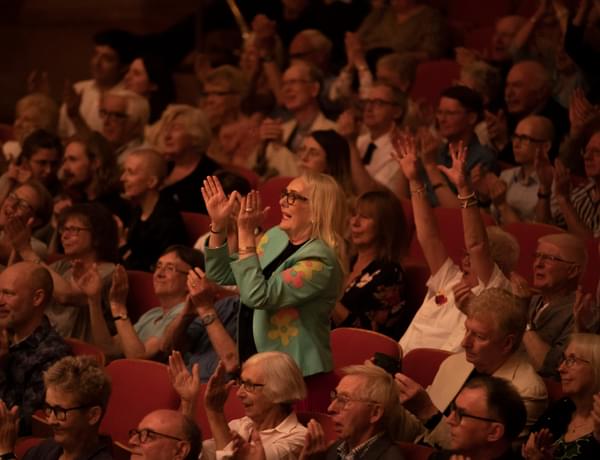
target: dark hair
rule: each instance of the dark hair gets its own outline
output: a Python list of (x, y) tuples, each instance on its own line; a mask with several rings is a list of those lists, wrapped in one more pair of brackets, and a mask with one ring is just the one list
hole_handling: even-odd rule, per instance
[(182, 430), (185, 438), (190, 444), (190, 450), (188, 454), (185, 458), (185, 460), (197, 460), (202, 450), (202, 434), (200, 429), (196, 422), (190, 417), (186, 415), (183, 415), (182, 424)]
[(175, 88), (171, 72), (164, 58), (158, 55), (152, 54), (145, 54), (140, 56), (147, 74), (150, 81), (156, 85), (157, 89), (149, 94), (150, 115), (149, 122), (152, 123), (159, 120), (166, 107), (175, 100)]
[(199, 267), (204, 271), (204, 257), (201, 251), (182, 245), (171, 245), (166, 249), (162, 252), (161, 257), (167, 254), (174, 252), (180, 259), (186, 263), (191, 267)]
[(525, 426), (527, 414), (525, 405), (519, 393), (512, 383), (507, 380), (492, 376), (482, 375), (469, 380), (464, 386), (464, 388), (475, 389), (480, 388), (484, 390), (486, 394), (486, 403), (492, 418), (498, 419), (504, 426), (504, 439), (510, 441), (516, 439)]
[(366, 213), (372, 217), (375, 223), (375, 243), (377, 247), (377, 259), (399, 263), (400, 259), (404, 256), (407, 249), (410, 238), (410, 230), (407, 225), (402, 205), (400, 201), (393, 193), (388, 190), (378, 190), (364, 193), (358, 199), (356, 203), (356, 210), (366, 207)]
[(352, 182), (350, 162), (350, 150), (349, 145), (346, 139), (334, 130), (317, 130), (310, 134), (326, 153), (326, 163), (327, 169), (325, 172), (333, 177), (343, 189), (346, 194), (352, 194)]
[(28, 160), (40, 149), (46, 149), (55, 150), (60, 157), (62, 154), (62, 144), (60, 138), (54, 134), (42, 129), (37, 129), (27, 136), (23, 142), (21, 157)]
[(215, 172), (214, 174), (219, 180), (226, 195), (228, 195), (234, 191), (236, 191), (242, 195), (246, 195), (250, 192), (252, 188), (250, 184), (247, 179), (231, 171), (222, 169)]
[(34, 226), (34, 230), (45, 226), (51, 219), (54, 205), (52, 196), (45, 186), (41, 182), (31, 179), (26, 182), (18, 186), (17, 188), (25, 186), (31, 187), (37, 194), (39, 202), (39, 206), (34, 211), (34, 215), (38, 221)]
[(59, 229), (61, 229), (69, 218), (80, 218), (85, 220), (90, 229), (91, 238), (97, 261), (118, 262), (118, 232), (116, 223), (111, 212), (101, 204), (97, 203), (85, 203), (83, 204), (76, 204), (64, 210), (59, 217)]
[(97, 31), (93, 37), (93, 41), (96, 46), (107, 46), (114, 50), (118, 56), (121, 65), (127, 65), (132, 61), (135, 54), (136, 40), (132, 34), (122, 29), (111, 28)]
[(456, 86), (452, 86), (446, 89), (442, 92), (440, 97), (444, 97), (456, 100), (469, 112), (477, 113), (478, 122), (483, 117), (483, 98), (479, 93), (465, 86), (458, 85)]

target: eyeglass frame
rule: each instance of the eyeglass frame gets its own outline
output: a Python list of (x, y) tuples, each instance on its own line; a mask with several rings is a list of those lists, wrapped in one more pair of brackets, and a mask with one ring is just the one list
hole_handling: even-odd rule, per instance
[(338, 405), (342, 410), (346, 409), (349, 403), (354, 402), (362, 402), (368, 404), (376, 405), (381, 403), (369, 399), (361, 398), (355, 398), (348, 396), (340, 395), (335, 389), (330, 391), (330, 395), (331, 403)]
[(570, 368), (575, 364), (579, 362), (585, 363), (587, 364), (591, 364), (591, 361), (573, 355), (567, 356), (563, 353), (561, 356), (560, 363), (558, 364), (564, 364), (566, 367)]
[(99, 117), (102, 119), (112, 119), (118, 121), (124, 121), (128, 119), (129, 118), (129, 114), (125, 112), (123, 112), (109, 111), (104, 109), (100, 109), (99, 112)]
[(548, 141), (541, 139), (534, 138), (530, 136), (523, 134), (518, 134), (514, 133), (516, 134), (511, 135), (511, 142), (513, 142), (517, 141), (525, 145), (538, 144), (540, 144)]
[(188, 269), (187, 271), (178, 269), (176, 265), (172, 263), (170, 263), (162, 264), (161, 262), (157, 262), (151, 266), (152, 272), (154, 273), (160, 270), (164, 270), (166, 273), (170, 273), (172, 274), (177, 273), (181, 274), (186, 275), (190, 272), (189, 271)]
[(68, 408), (64, 408), (60, 406), (53, 406), (45, 402), (42, 409), (46, 417), (49, 417), (51, 413), (59, 421), (65, 421), (67, 417), (68, 412), (90, 408), (96, 406), (93, 404), (89, 404)]
[(251, 393), (255, 393), (258, 389), (263, 388), (264, 388), (266, 384), (262, 383), (257, 383), (251, 382), (244, 380), (240, 377), (238, 377), (234, 379), (235, 385), (239, 387), (244, 389), (246, 391)]
[(577, 263), (572, 261), (568, 261), (557, 256), (536, 251), (533, 254), (534, 261), (535, 260), (539, 258), (543, 261), (556, 262), (560, 262), (571, 265), (580, 265)]
[(309, 200), (308, 198), (296, 192), (287, 190), (287, 188), (284, 188), (280, 193), (280, 199), (281, 199), (285, 198), (288, 205), (291, 206), (295, 205), (296, 201), (298, 200), (306, 202), (310, 201)]
[[(161, 437), (177, 441), (187, 441), (187, 440), (156, 431), (148, 428), (138, 429), (134, 428), (129, 430), (128, 431), (128, 435), (130, 439), (135, 436), (137, 436), (139, 440), (140, 444), (145, 444), (149, 441), (150, 435), (157, 437)], [(150, 441), (155, 440), (156, 439), (150, 439)]]
[(93, 230), (89, 227), (73, 226), (62, 226), (58, 231), (60, 235), (67, 233), (78, 235), (83, 231), (89, 231)]
[(469, 413), (462, 409), (457, 407), (455, 401), (452, 401), (449, 407), (449, 415), (454, 414), (459, 425), (464, 417), (469, 418), (490, 423), (498, 423), (504, 425), (504, 423), (498, 420), (486, 417), (478, 416)]
[(19, 210), (24, 213), (27, 212), (34, 214), (35, 212), (33, 206), (24, 199), (19, 197), (15, 192), (11, 192), (6, 196), (5, 200), (10, 200), (14, 205)]

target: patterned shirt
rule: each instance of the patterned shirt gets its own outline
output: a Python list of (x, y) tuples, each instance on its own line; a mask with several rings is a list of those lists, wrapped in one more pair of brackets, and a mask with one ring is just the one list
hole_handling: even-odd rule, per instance
[[(595, 239), (600, 237), (600, 200), (594, 198), (593, 193), (595, 186), (595, 181), (590, 178), (590, 181), (579, 186), (573, 189), (570, 194), (570, 201), (578, 217), (581, 221), (593, 234)], [(555, 223), (562, 227), (566, 227), (566, 222), (555, 201), (555, 197), (553, 197), (552, 210)]]
[(41, 323), (28, 338), (22, 341), (10, 345), (8, 354), (1, 364), (0, 379), (0, 398), (10, 407), (18, 404), (21, 418), (20, 435), (30, 434), (29, 418), (34, 411), (40, 408), (44, 399), (44, 393), (43, 372), (56, 361), (72, 353), (70, 348), (51, 326), (47, 317), (44, 316)]
[(370, 448), (378, 439), (382, 437), (384, 433), (380, 432), (355, 448), (351, 449), (346, 441), (343, 441), (337, 448), (337, 459), (342, 460), (357, 460), (363, 457), (367, 453)]

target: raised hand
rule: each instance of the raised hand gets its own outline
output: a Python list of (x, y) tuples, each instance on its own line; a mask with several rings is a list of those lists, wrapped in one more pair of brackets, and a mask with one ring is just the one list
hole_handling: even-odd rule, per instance
[(71, 82), (67, 80), (65, 83), (63, 93), (63, 101), (65, 105), (67, 115), (71, 118), (76, 118), (80, 116), (80, 109), (82, 98), (82, 94), (77, 92)]
[(475, 282), (469, 282), (463, 278), (463, 279), (452, 288), (457, 306), (463, 312), (467, 311), (469, 302), (474, 296), (471, 290), (475, 286)]
[(502, 149), (508, 142), (508, 126), (505, 114), (502, 110), (499, 110), (497, 114), (487, 111), (484, 114), (484, 118), (490, 139), (497, 148)]
[(212, 230), (216, 232), (225, 231), (227, 226), (228, 221), (235, 202), (239, 197), (238, 192), (232, 192), (229, 197), (226, 196), (220, 183), (216, 176), (208, 176), (204, 181), (201, 191), (208, 213), (212, 221)]
[(0, 452), (13, 452), (16, 444), (19, 422), (18, 411), (18, 407), (14, 406), (9, 410), (4, 401), (0, 400)]
[(25, 224), (21, 218), (16, 216), (12, 216), (7, 221), (4, 228), (7, 237), (11, 245), (17, 252), (21, 253), (22, 251), (31, 247), (31, 228), (34, 221), (33, 217), (29, 218)]
[(199, 366), (198, 363), (193, 364), (191, 374), (187, 368), (179, 351), (173, 351), (168, 360), (168, 374), (173, 387), (183, 401), (193, 404), (196, 400), (200, 391), (201, 386)]
[(402, 373), (397, 373), (395, 376), (395, 380), (397, 385), (400, 401), (404, 407), (421, 420), (427, 420), (430, 416), (434, 415), (437, 410), (433, 404), (426, 390), (419, 384)]
[(500, 179), (498, 179), (490, 185), (489, 189), (490, 193), (490, 197), (493, 203), (497, 206), (506, 202), (506, 198), (507, 186), (506, 182)]
[(437, 164), (437, 156), (443, 142), (439, 134), (432, 132), (428, 127), (421, 127), (417, 129), (416, 136), (417, 153), (424, 166)]
[(299, 456), (299, 460), (307, 460), (323, 456), (328, 448), (328, 444), (325, 437), (324, 431), (320, 423), (313, 419), (311, 419), (307, 426), (307, 431), (305, 435), (305, 439), (304, 446)]
[(456, 144), (449, 144), (449, 149), (452, 160), (452, 166), (449, 168), (443, 165), (438, 165), (438, 169), (445, 174), (452, 183), (456, 186), (459, 191), (467, 186), (466, 170), (467, 148), (461, 140)]
[(397, 133), (392, 138), (392, 143), (395, 150), (392, 155), (398, 163), (405, 177), (410, 181), (419, 181), (417, 152), (416, 145), (416, 141), (414, 137), (409, 135), (405, 135), (401, 133)]
[(232, 440), (234, 455), (235, 460), (266, 460), (266, 455), (259, 431), (255, 429), (250, 434), (249, 440), (246, 440), (239, 435), (240, 434), (232, 430)]
[(88, 268), (81, 271), (77, 270), (73, 270), (73, 281), (88, 298), (96, 298), (100, 297), (102, 289), (102, 280), (97, 267), (96, 263), (92, 263)]
[(270, 208), (268, 207), (262, 208), (260, 193), (253, 189), (249, 194), (241, 199), (240, 210), (237, 218), (238, 232), (248, 232), (254, 234), (254, 230), (260, 227), (264, 221), (266, 214)]
[(554, 178), (554, 168), (551, 163), (548, 156), (547, 152), (545, 152), (543, 148), (539, 147), (538, 148), (535, 153), (534, 166), (540, 182), (540, 191), (550, 192)]
[(111, 287), (109, 293), (109, 300), (112, 309), (114, 304), (122, 309), (126, 309), (126, 301), (129, 289), (127, 272), (122, 265), (117, 265), (113, 271)]
[(576, 293), (575, 301), (573, 307), (573, 316), (574, 318), (576, 331), (581, 332), (585, 332), (589, 331), (591, 325), (594, 325), (598, 318), (600, 311), (599, 307), (595, 303), (593, 297), (590, 293), (584, 294), (583, 291), (582, 286), (578, 286)]
[(556, 159), (555, 163), (554, 172), (555, 191), (557, 196), (560, 197), (569, 198), (571, 189), (571, 180), (569, 171), (563, 164), (560, 159)]
[(215, 284), (207, 279), (203, 271), (200, 268), (196, 267), (194, 269), (189, 271), (187, 277), (187, 286), (190, 300), (193, 306), (196, 307), (199, 315), (204, 314), (203, 309), (207, 307), (212, 307), (214, 303), (217, 289)]
[(262, 141), (268, 141), (281, 142), (283, 139), (283, 132), (281, 122), (279, 119), (266, 118), (261, 124), (259, 130), (259, 136)]
[(205, 407), (208, 410), (219, 413), (223, 413), (223, 408), (228, 397), (230, 388), (234, 385), (233, 381), (226, 382), (226, 373), (224, 364), (220, 361), (215, 370), (208, 381), (204, 397)]
[(522, 450), (521, 452), (523, 457), (528, 460), (551, 460), (553, 457), (552, 436), (550, 432), (547, 428), (545, 428), (536, 433), (531, 433), (526, 443), (522, 445)]

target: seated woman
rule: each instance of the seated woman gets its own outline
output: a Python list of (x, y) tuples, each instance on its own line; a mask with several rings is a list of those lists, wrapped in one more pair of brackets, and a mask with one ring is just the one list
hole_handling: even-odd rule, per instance
[(554, 403), (538, 421), (522, 450), (523, 457), (528, 460), (575, 459), (585, 459), (600, 458), (600, 336), (593, 334), (573, 334), (569, 344), (565, 350), (563, 359), (558, 369), (560, 374), (564, 398)]
[[(110, 377), (93, 357), (83, 356), (73, 357), (69, 356), (57, 361), (43, 373), (46, 392), (44, 410), (48, 423), (52, 426), (53, 436), (40, 444), (29, 449), (23, 458), (29, 460), (55, 460), (71, 458), (102, 460), (112, 460), (112, 443), (109, 437), (99, 435), (99, 427), (107, 406), (111, 391)], [(13, 451), (16, 443), (16, 432), (10, 433), (11, 423), (14, 427), (16, 411), (9, 412), (0, 400), (0, 430), (9, 436), (3, 438), (3, 458), (17, 458), (6, 456), (7, 452)]]
[(127, 274), (123, 266), (117, 266), (113, 274), (109, 297), (111, 314), (115, 322), (116, 335), (109, 329), (102, 308), (102, 284), (100, 275), (93, 265), (77, 280), (78, 287), (86, 294), (88, 300), (92, 339), (109, 357), (123, 356), (127, 358), (150, 359), (155, 358), (159, 351), (165, 330), (182, 311), (188, 295), (187, 282), (187, 273), (194, 267), (202, 267), (204, 262), (201, 252), (181, 245), (168, 247), (157, 261), (153, 277), (153, 288), (159, 304), (148, 310), (134, 324), (128, 314), (126, 302), (129, 288)]
[(227, 199), (217, 178), (209, 177), (204, 183), (202, 192), (211, 220), (211, 234), (206, 252), (207, 276), (222, 285), (237, 284), (240, 291), (240, 299), (250, 312), (240, 324), (238, 333), (241, 362), (251, 354), (253, 346), (258, 351), (282, 351), (288, 353), (296, 360), (305, 376), (332, 370), (332, 359), (329, 338), (329, 316), (341, 291), (345, 261), (345, 243), (341, 235), (347, 222), (344, 193), (334, 179), (327, 175), (307, 173), (291, 181), (286, 189), (282, 191), (280, 202), (282, 217), (280, 224), (266, 232), (258, 244), (255, 243), (255, 233), (264, 217), (258, 192), (254, 191), (242, 198), (237, 220), (238, 232), (238, 252), (230, 257), (225, 239), (226, 225), (238, 194), (232, 194)]
[(400, 261), (405, 252), (409, 235), (402, 206), (397, 198), (390, 191), (373, 191), (364, 194), (358, 198), (351, 222), (351, 239), (354, 255), (351, 261), (351, 272), (347, 278), (344, 294), (335, 307), (333, 314), (333, 322), (336, 327), (355, 327), (371, 329), (399, 340), (410, 323), (414, 314), (406, 308), (404, 297), (404, 275)]
[(161, 132), (159, 136), (159, 150), (173, 166), (164, 182), (161, 193), (172, 198), (180, 211), (187, 212), (207, 213), (204, 201), (199, 198), (199, 188), (205, 178), (219, 169), (219, 165), (206, 155), (206, 150), (210, 142), (211, 134), (210, 126), (207, 118), (201, 110), (190, 106), (182, 105), (170, 105), (165, 111), (161, 120)]
[[(306, 395), (306, 387), (300, 370), (292, 358), (286, 353), (271, 351), (256, 354), (246, 361), (242, 368), (240, 376), (236, 381), (228, 381), (224, 366), (220, 363), (208, 383), (204, 398), (206, 414), (214, 437), (203, 443), (203, 459), (228, 458), (249, 448), (259, 440), (264, 460), (292, 459), (298, 458), (304, 444), (306, 429), (298, 420), (293, 408), (293, 404), (304, 399)], [(195, 385), (179, 354), (175, 353), (169, 360), (172, 381), (182, 400), (181, 410), (192, 417), (194, 413), (194, 403), (198, 398), (199, 385)], [(224, 412), (224, 405), (230, 390), (233, 385), (237, 385), (237, 395), (243, 404), (246, 416), (227, 422)], [(193, 372), (198, 371), (195, 365)]]
[[(77, 284), (77, 278), (94, 265), (101, 275), (104, 294), (108, 292), (115, 263), (118, 259), (117, 246), (117, 226), (110, 212), (100, 204), (78, 204), (66, 209), (60, 216), (58, 229), (64, 251), (65, 257), (49, 265), (42, 264), (49, 269), (54, 283), (53, 302), (46, 310), (46, 314), (60, 335), (64, 337), (73, 337), (91, 342), (91, 331), (90, 320), (87, 308), (87, 297)], [(40, 263), (39, 258), (28, 244), (19, 254), (25, 260)], [(107, 299), (103, 298), (105, 315), (109, 316)]]

